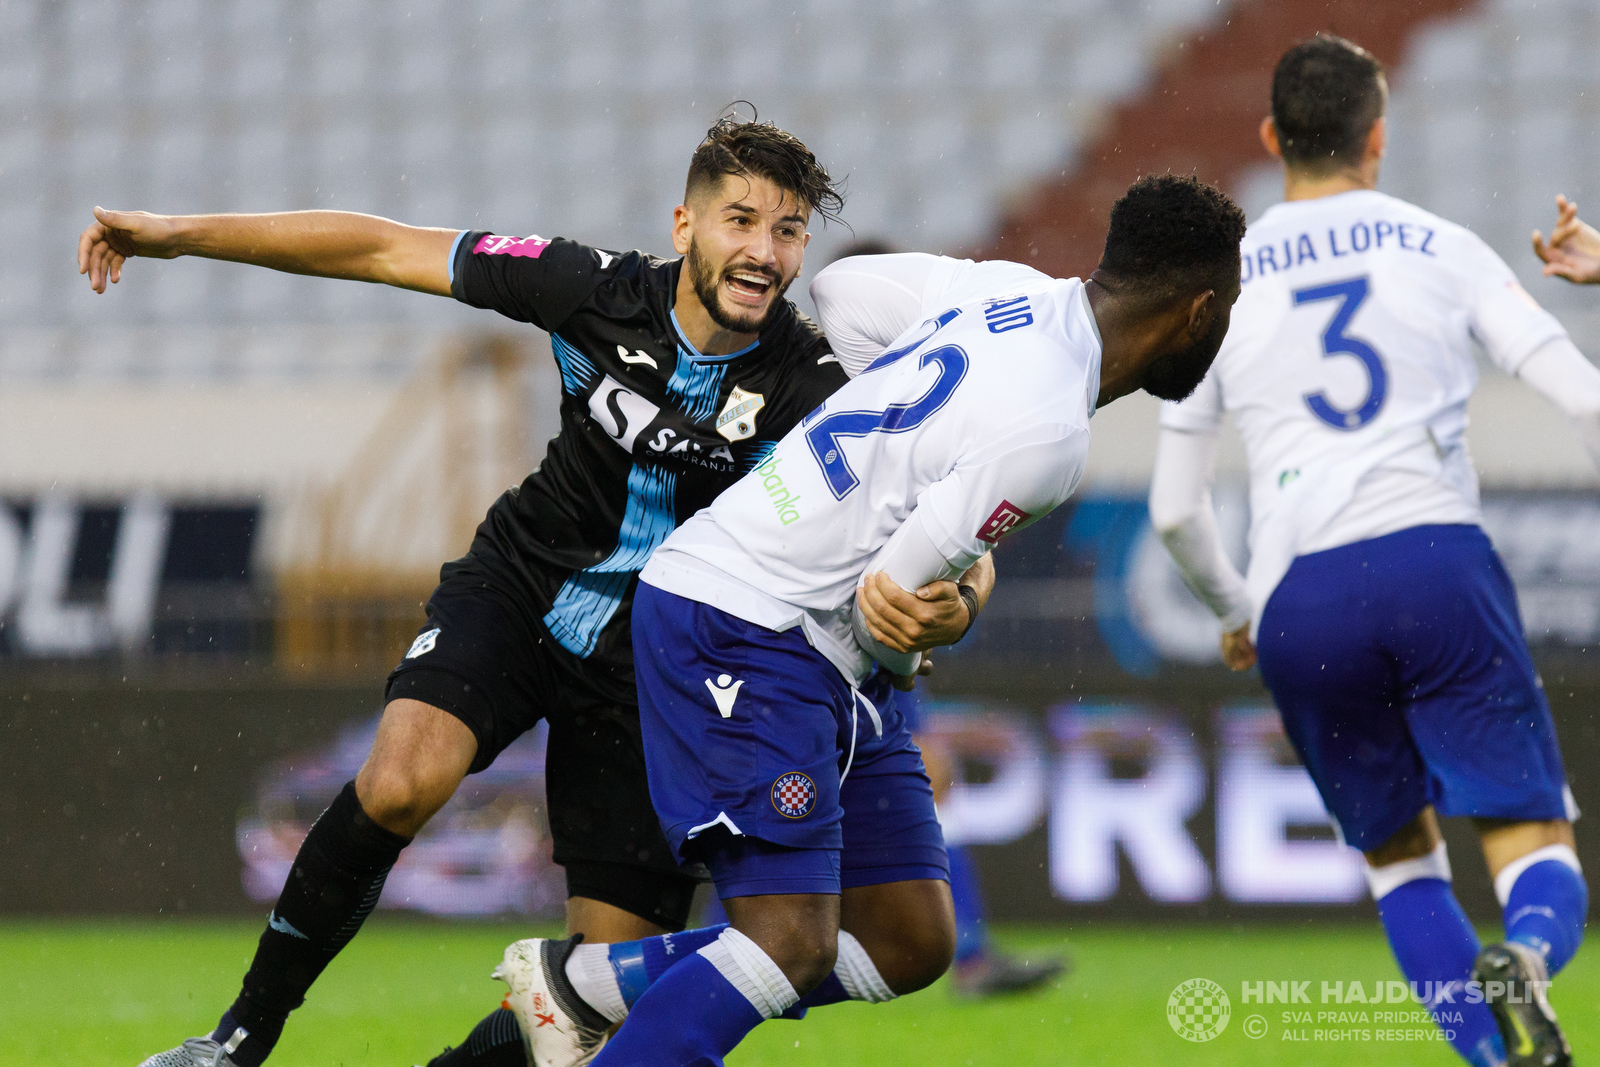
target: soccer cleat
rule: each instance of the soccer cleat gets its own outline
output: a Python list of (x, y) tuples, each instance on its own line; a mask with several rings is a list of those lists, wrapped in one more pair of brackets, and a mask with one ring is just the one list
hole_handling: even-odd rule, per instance
[(1531, 948), (1516, 942), (1500, 942), (1483, 947), (1475, 961), (1471, 977), (1483, 985), (1484, 999), (1495, 1018), (1507, 1051), (1507, 1067), (1571, 1067), (1571, 1052), (1547, 998), (1549, 979), (1543, 958)]
[(1069, 963), (1061, 957), (1038, 961), (1023, 960), (1000, 953), (986, 951), (975, 959), (957, 963), (952, 971), (952, 986), (956, 995), (966, 999), (980, 999), (992, 996), (1029, 991), (1045, 984), (1069, 970)]
[(209, 1035), (189, 1038), (179, 1047), (155, 1054), (141, 1063), (140, 1067), (236, 1067), (228, 1055), (237, 1049), (248, 1034), (243, 1028), (238, 1028), (226, 1044), (219, 1044)]
[(567, 978), (565, 968), (568, 957), (583, 937), (579, 934), (565, 940), (525, 939), (511, 944), (491, 976), (504, 982), (511, 988), (504, 1003), (516, 1016), (531, 1067), (580, 1067), (591, 1061), (607, 1040), (610, 1022), (578, 996)]

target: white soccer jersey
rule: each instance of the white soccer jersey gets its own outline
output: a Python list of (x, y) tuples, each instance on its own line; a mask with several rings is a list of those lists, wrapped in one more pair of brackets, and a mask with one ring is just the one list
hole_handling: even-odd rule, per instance
[(1208, 376), (1191, 398), (1162, 408), (1163, 427), (1213, 433), (1225, 411), (1233, 415), (1247, 451), (1251, 482), (1251, 563), (1247, 580), (1256, 616), (1294, 556), (1429, 523), (1476, 523), (1480, 518), (1476, 476), (1462, 440), (1467, 402), (1478, 378), (1471, 344), (1475, 338), (1499, 366), (1514, 374), (1532, 353), (1566, 333), (1521, 287), (1506, 264), (1472, 232), (1391, 196), (1364, 190), (1274, 206), (1249, 228), (1241, 247), (1243, 287), (1227, 338)]
[(1089, 420), (1099, 389), (1101, 341), (1080, 280), (1056, 280), (1022, 265), (921, 258), (932, 262), (919, 315), (882, 355), (783, 438), (760, 466), (683, 524), (658, 548), (640, 576), (646, 582), (777, 631), (802, 624), (812, 644), (854, 682), (870, 673), (872, 661), (851, 635), (850, 614), (858, 582), (882, 548), (914, 512), (945, 564), (943, 573), (920, 576), (923, 581), (964, 572), (1003, 536), (1052, 510), (1070, 495), (1085, 467)]

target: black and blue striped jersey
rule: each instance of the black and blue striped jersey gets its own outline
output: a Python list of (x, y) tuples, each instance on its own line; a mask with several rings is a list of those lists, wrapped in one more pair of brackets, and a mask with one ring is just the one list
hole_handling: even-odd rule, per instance
[(571, 655), (575, 681), (609, 700), (635, 703), (629, 615), (637, 576), (652, 552), (680, 523), (757, 465), (780, 438), (848, 379), (817, 327), (784, 300), (751, 346), (729, 355), (703, 356), (683, 336), (672, 311), (682, 260), (665, 260), (643, 253), (606, 251), (561, 238), (511, 238), (470, 230), (459, 237), (451, 256), (451, 286), (456, 299), (548, 330), (562, 381), (561, 428), (538, 469), (491, 506), (468, 555), (444, 568), (473, 570), (488, 586), (530, 608), (552, 641)]

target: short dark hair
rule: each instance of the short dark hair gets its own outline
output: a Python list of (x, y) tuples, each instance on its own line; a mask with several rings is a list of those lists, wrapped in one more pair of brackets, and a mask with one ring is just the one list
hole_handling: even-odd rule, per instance
[(1174, 295), (1198, 284), (1214, 286), (1239, 275), (1239, 248), (1247, 226), (1243, 212), (1226, 194), (1194, 177), (1167, 174), (1138, 179), (1112, 207), (1108, 232), (1098, 270), (1134, 290), (1158, 296)]
[(1321, 33), (1290, 48), (1281, 58), (1275, 70), (1271, 94), (1272, 117), (1285, 165), (1319, 173), (1359, 164), (1368, 133), (1384, 112), (1388, 88), (1381, 63), (1363, 48), (1343, 38)]
[(764, 177), (795, 196), (808, 211), (815, 210), (826, 220), (838, 221), (844, 202), (842, 190), (808, 148), (799, 139), (770, 122), (759, 122), (754, 106), (750, 104), (751, 121), (743, 121), (730, 109), (711, 127), (692, 157), (686, 184), (685, 202), (706, 185), (714, 185), (727, 175), (752, 175)]

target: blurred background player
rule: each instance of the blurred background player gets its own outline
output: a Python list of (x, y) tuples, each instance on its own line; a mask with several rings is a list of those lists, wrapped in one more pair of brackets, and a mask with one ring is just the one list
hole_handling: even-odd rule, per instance
[[(309, 275), (376, 282), (457, 299), (550, 330), (563, 381), (562, 430), (539, 469), (493, 505), (467, 556), (445, 565), (418, 637), (388, 680), (384, 717), (365, 765), (316, 823), (302, 845), (237, 999), (212, 1033), (152, 1058), (151, 1063), (255, 1066), (267, 1059), (291, 1011), (368, 917), (400, 852), (461, 784), (542, 717), (551, 723), (546, 777), (556, 861), (567, 867), (569, 928), (578, 935), (611, 942), (683, 928), (697, 878), (671, 857), (645, 793), (627, 612), (640, 566), (672, 529), (760, 460), (772, 443), (846, 379), (815, 327), (783, 297), (801, 270), (812, 210), (831, 216), (843, 205), (830, 177), (803, 143), (773, 125), (728, 118), (715, 125), (694, 153), (672, 233), (679, 260), (609, 252), (568, 240), (413, 227), (347, 212), (169, 217), (101, 210), (80, 239), (79, 266), (97, 292), (118, 281), (127, 257), (205, 256)], [(945, 621), (943, 640), (963, 631), (968, 611), (951, 584), (917, 609)], [(502, 1017), (486, 1021), (488, 1037), (507, 1029)]]
[[(1373, 190), (1385, 148), (1386, 79), (1374, 57), (1346, 40), (1321, 35), (1289, 49), (1277, 66), (1262, 141), (1285, 165), (1285, 200), (1252, 225), (1243, 243), (1243, 291), (1228, 338), (1207, 380), (1187, 402), (1165, 405), (1150, 498), (1150, 516), (1190, 585), (1223, 621), (1222, 654), (1236, 671), (1259, 661), (1286, 728), (1346, 843), (1366, 853), (1368, 880), (1396, 959), (1463, 1057), (1480, 1067), (1571, 1062), (1544, 988), (1579, 948), (1588, 900), (1569, 820), (1575, 816), (1550, 713), (1526, 645), (1514, 588), (1482, 528), (1476, 475), (1462, 440), (1467, 402), (1477, 380), (1472, 343), (1572, 416), (1592, 457), (1600, 461), (1600, 376), (1496, 254), (1466, 229)], [(1436, 815), (1473, 816), (1504, 913), (1505, 941), (1482, 947), (1455, 897)], [(1236, 418), (1251, 470), (1251, 565), (1241, 578), (1222, 549), (1208, 493), (1223, 413)], [(1470, 978), (1487, 982), (1488, 1009), (1464, 996)], [(1557, 243), (1576, 237), (1566, 216)]]

